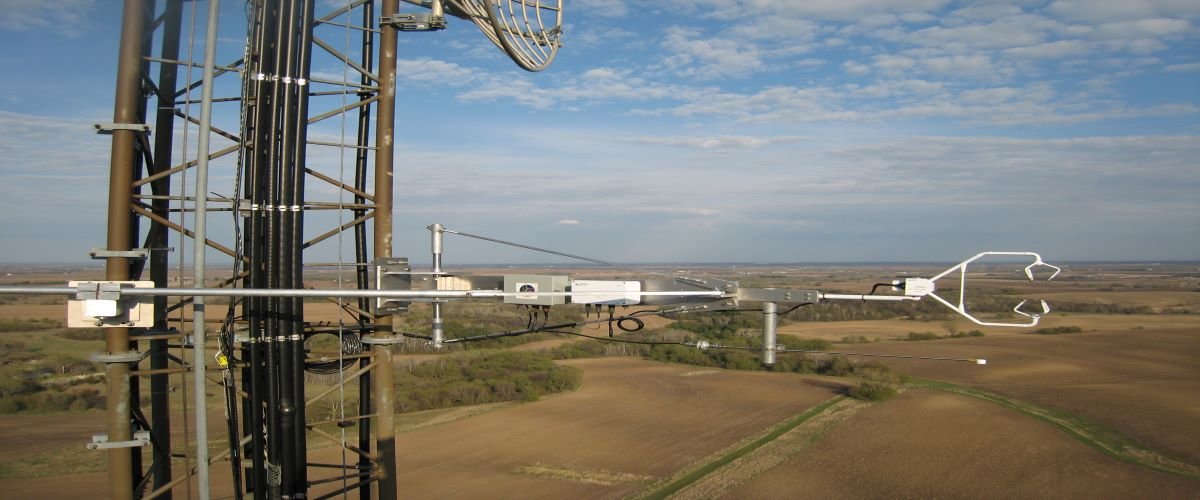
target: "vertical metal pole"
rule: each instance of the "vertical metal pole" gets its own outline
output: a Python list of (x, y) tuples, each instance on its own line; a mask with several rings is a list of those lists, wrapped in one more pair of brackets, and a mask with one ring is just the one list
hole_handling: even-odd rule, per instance
[[(394, 26), (382, 24), (379, 49), (378, 82), (379, 96), (377, 110), (375, 177), (374, 252), (376, 259), (392, 256), (392, 221), (394, 133), (396, 86), (397, 31)], [(373, 405), (378, 416), (375, 424), (376, 434), (376, 453), (380, 466), (378, 491), (380, 500), (394, 500), (397, 496), (397, 476), (394, 428), (394, 381), (391, 345), (386, 344), (375, 345), (375, 354), (378, 364), (374, 374)], [(376, 317), (376, 336), (391, 336), (393, 332), (393, 318), (389, 315)], [(383, 0), (381, 14), (383, 18), (390, 18), (398, 12), (399, 0)]]
[[(160, 373), (150, 376), (151, 433), (154, 442), (152, 466), (147, 473), (153, 475), (153, 490), (157, 490), (171, 482), (171, 459), (170, 374)], [(160, 64), (156, 98), (157, 103), (153, 163), (147, 167), (151, 173), (159, 173), (171, 168), (178, 71), (178, 64), (164, 62)], [(149, 256), (150, 276), (156, 287), (168, 287), (169, 259), (165, 249), (168, 245), (168, 227), (152, 221), (147, 236), (146, 246), (151, 248)], [(182, 0), (167, 0), (163, 17), (161, 57), (166, 60), (178, 60), (180, 51), (182, 12)], [(164, 370), (169, 367), (168, 344), (166, 339), (150, 340), (150, 370)], [(160, 332), (168, 331), (167, 297), (156, 297), (154, 301), (155, 315), (154, 330)], [(171, 177), (165, 177), (150, 183), (154, 195), (171, 195)], [(170, 200), (163, 199), (151, 201), (154, 213), (165, 219), (170, 217)], [(171, 500), (171, 492), (167, 491), (160, 498)]]
[[(355, 151), (355, 187), (364, 193), (367, 188), (367, 169), (370, 152), (370, 127), (372, 110), (370, 104), (365, 104), (359, 108), (356, 142), (359, 147)], [(361, 265), (356, 266), (356, 284), (359, 289), (366, 289), (370, 288), (368, 268), (365, 264), (369, 261), (368, 250), (367, 225), (363, 222), (354, 226), (355, 244), (355, 261)], [(373, 384), (371, 373), (367, 371), (359, 380), (360, 414), (369, 415), (374, 413), (372, 404)], [(362, 32), (362, 49), (360, 64), (372, 72), (375, 64), (375, 34), (365, 28)], [(360, 421), (358, 432), (360, 450), (372, 450), (372, 419), (365, 419)], [(374, 2), (367, 2), (362, 7), (362, 27), (367, 28), (374, 26)], [(365, 500), (371, 498), (371, 483), (365, 482), (359, 487), (359, 498)], [(360, 455), (358, 463), (360, 473), (374, 467), (368, 457)], [(367, 327), (369, 321), (374, 321), (365, 315), (359, 315), (358, 322), (360, 327)], [(359, 300), (359, 307), (364, 311), (370, 310), (370, 299)], [(366, 199), (356, 194), (354, 200), (356, 205), (362, 206), (366, 205)], [(364, 358), (359, 361), (359, 366), (365, 369), (370, 365), (371, 359)], [(373, 83), (366, 75), (362, 75), (359, 82), (365, 86)], [(363, 210), (354, 210), (354, 218), (358, 219), (367, 213)], [(373, 97), (364, 92), (359, 94), (361, 101)]]
[[(194, 287), (205, 288), (206, 267), (205, 251), (208, 182), (209, 140), (211, 132), (212, 92), (219, 13), (219, 0), (209, 0), (202, 84), (197, 155), (195, 195), (196, 200), (193, 245), (193, 269)], [(193, 389), (195, 397), (196, 455), (198, 490), (199, 497), (203, 500), (209, 499), (209, 463), (207, 421), (205, 364), (206, 360), (205, 300), (203, 296), (196, 296), (193, 303)]]
[(763, 302), (763, 343), (762, 364), (769, 366), (774, 364), (776, 360), (776, 332), (778, 321), (777, 304), (773, 302)]
[[(141, 73), (144, 30), (144, 2), (140, 0), (125, 0), (123, 8), (122, 25), (117, 70), (116, 92), (114, 103), (114, 124), (137, 124), (141, 95)], [(107, 249), (111, 251), (128, 251), (132, 246), (130, 221), (133, 171), (136, 160), (137, 132), (130, 130), (113, 130), (112, 138), (107, 226)], [(110, 441), (130, 441), (132, 436), (130, 398), (130, 364), (117, 362), (106, 364), (107, 396), (107, 433)], [(108, 452), (110, 499), (126, 499), (133, 497), (133, 452), (141, 453), (139, 448), (113, 448)], [(129, 329), (125, 327), (105, 328), (106, 351), (112, 353), (129, 351)], [(106, 280), (125, 281), (130, 280), (130, 264), (128, 258), (109, 258), (106, 262)]]
[[(434, 284), (434, 289), (437, 289), (442, 271), (443, 244), (444, 228), (441, 224), (436, 223), (428, 227), (431, 232), (432, 269)], [(432, 318), (431, 335), (434, 348), (441, 348), (444, 337), (443, 321), (442, 314), (442, 304), (439, 300), (432, 301)]]

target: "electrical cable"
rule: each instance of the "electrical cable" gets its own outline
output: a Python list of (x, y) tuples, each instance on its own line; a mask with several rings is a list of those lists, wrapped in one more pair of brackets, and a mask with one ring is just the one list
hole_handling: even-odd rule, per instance
[(866, 295), (875, 295), (878, 288), (883, 287), (893, 287), (897, 288), (904, 289), (903, 283), (898, 284), (888, 283), (877, 283), (872, 286), (871, 291)]
[(645, 345), (679, 345), (688, 346), (688, 343), (668, 341), (642, 341), (632, 340), (614, 337), (603, 337), (574, 332), (559, 330), (542, 330), (542, 332), (569, 335), (608, 342)]

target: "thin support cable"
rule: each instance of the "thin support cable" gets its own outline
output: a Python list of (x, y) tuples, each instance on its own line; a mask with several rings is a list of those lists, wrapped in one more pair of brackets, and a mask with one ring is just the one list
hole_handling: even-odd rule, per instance
[(543, 253), (581, 260), (598, 264), (614, 268), (662, 276), (668, 276), (666, 274), (639, 268), (587, 257), (557, 251), (498, 239), (447, 229), (443, 229), (443, 232), (480, 240), (516, 247)]
[[(345, 372), (344, 354), (345, 338), (344, 320), (345, 316), (345, 298), (338, 297), (339, 312), (337, 329), (338, 345), (338, 415), (341, 421), (346, 421)], [(343, 231), (339, 231), (337, 237), (337, 287), (340, 291), (344, 286), (344, 280)], [(341, 111), (339, 118), (339, 144), (345, 145), (346, 139), (346, 127), (347, 97), (344, 92), (339, 98)], [(347, 432), (345, 427), (339, 426), (339, 436), (341, 447), (341, 461), (343, 468), (348, 465), (348, 457), (346, 448), (347, 440)], [(339, 167), (338, 183), (345, 187), (345, 155), (348, 150), (344, 147), (338, 147)], [(345, 202), (344, 197), (345, 189), (338, 189), (338, 227), (342, 227), (344, 223)], [(350, 29), (344, 29), (345, 35), (344, 45), (346, 53), (350, 53)], [(343, 65), (342, 77), (343, 87), (349, 81), (348, 66)], [(351, 24), (350, 14), (352, 7), (348, 0), (345, 8), (346, 24)], [(341, 482), (344, 491), (348, 488), (349, 478), (344, 475)]]
[[(196, 2), (193, 2), (190, 14), (189, 27), (187, 61), (185, 72), (185, 81), (191, 82), (193, 69), (197, 10)], [(191, 436), (189, 417), (190, 409), (189, 385), (186, 381), (186, 372), (183, 377), (185, 382), (180, 389), (182, 399), (183, 421), (183, 436)], [(181, 145), (181, 164), (186, 164), (189, 150), (190, 120), (184, 120), (184, 127)], [(185, 463), (189, 471), (195, 468), (195, 447), (185, 438)], [(186, 228), (187, 200), (180, 200), (179, 228)], [(184, 92), (184, 115), (190, 116), (191, 92), (193, 87), (189, 85)], [(182, 280), (185, 275), (186, 252), (180, 251), (179, 256), (178, 277)], [(180, 193), (187, 193), (188, 170), (184, 169), (181, 173), (180, 180), (181, 184)], [(182, 326), (185, 322), (184, 307), (179, 307), (179, 316), (180, 334), (184, 335)], [(185, 231), (179, 231), (178, 246), (181, 249), (185, 248)], [(180, 342), (179, 359), (186, 357), (186, 342)], [(187, 497), (192, 497), (191, 481), (186, 482)]]

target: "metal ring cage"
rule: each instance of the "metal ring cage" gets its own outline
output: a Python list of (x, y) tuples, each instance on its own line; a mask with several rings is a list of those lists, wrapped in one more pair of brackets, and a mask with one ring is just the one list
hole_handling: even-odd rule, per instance
[(530, 72), (541, 71), (551, 64), (561, 44), (562, 24), (562, 0), (446, 0), (451, 15), (471, 19), (490, 40), (507, 53), (518, 66)]

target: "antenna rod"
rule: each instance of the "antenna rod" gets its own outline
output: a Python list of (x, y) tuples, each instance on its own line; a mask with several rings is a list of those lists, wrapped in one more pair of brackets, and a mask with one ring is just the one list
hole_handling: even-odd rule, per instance
[[(213, 83), (220, 0), (209, 0), (202, 85), (196, 172), (196, 198), (193, 246), (193, 272), (194, 286), (201, 289), (205, 288), (206, 260), (206, 228), (209, 154), (211, 129)], [(199, 498), (205, 500), (209, 499), (209, 465), (205, 365), (206, 359), (205, 301), (203, 296), (194, 297), (193, 308), (193, 379), (195, 403), (196, 441), (196, 464)]]

